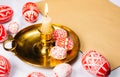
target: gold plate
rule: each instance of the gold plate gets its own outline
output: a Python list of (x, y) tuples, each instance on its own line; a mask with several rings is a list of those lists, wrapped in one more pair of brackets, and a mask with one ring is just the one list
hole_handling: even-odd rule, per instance
[(45, 54), (47, 55), (50, 57), (45, 58), (44, 57), (39, 55), (38, 52), (33, 51), (34, 44), (40, 41), (40, 31), (39, 33), (38, 29), (41, 25), (41, 23), (39, 24), (35, 24), (27, 27), (22, 30), (15, 35), (14, 40), (13, 42), (12, 40), (12, 46), (13, 48), (16, 44), (16, 48), (11, 51), (16, 54), (16, 56), (20, 58), (21, 60), (27, 62), (25, 63), (31, 64), (35, 66), (46, 67), (53, 67), (60, 63), (67, 62), (68, 62), (74, 59), (77, 55), (79, 50), (80, 44), (79, 40), (77, 36), (72, 30), (67, 27), (63, 26), (64, 25), (52, 24), (52, 25), (54, 28), (55, 29), (61, 28), (66, 30), (67, 31), (69, 36), (73, 39), (74, 45), (73, 49), (67, 53), (67, 58), (66, 58), (62, 60), (57, 60), (51, 57), (48, 55), (50, 54)]

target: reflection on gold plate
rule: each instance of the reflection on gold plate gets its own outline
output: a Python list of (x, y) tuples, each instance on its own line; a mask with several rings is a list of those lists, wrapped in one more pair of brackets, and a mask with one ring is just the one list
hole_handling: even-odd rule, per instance
[(12, 41), (12, 46), (13, 48), (16, 44), (16, 48), (11, 51), (16, 54), (16, 56), (20, 58), (23, 61), (29, 64), (31, 64), (35, 66), (42, 67), (53, 67), (60, 63), (67, 62), (68, 62), (74, 59), (77, 55), (80, 47), (80, 43), (78, 38), (76, 34), (70, 29), (69, 28), (62, 25), (54, 24), (52, 24), (53, 28), (56, 29), (60, 28), (64, 29), (68, 32), (68, 36), (69, 36), (73, 39), (74, 45), (73, 49), (67, 53), (67, 58), (66, 58), (62, 60), (57, 60), (51, 57), (50, 57), (49, 53), (45, 54), (47, 55), (47, 58), (44, 58), (44, 56), (39, 55), (40, 53), (34, 49), (33, 48), (36, 43), (39, 43), (40, 39), (40, 35), (41, 35), (39, 31), (38, 32), (38, 28), (42, 25), (40, 24), (36, 24), (29, 26), (25, 28), (16, 34), (14, 38), (14, 41)]

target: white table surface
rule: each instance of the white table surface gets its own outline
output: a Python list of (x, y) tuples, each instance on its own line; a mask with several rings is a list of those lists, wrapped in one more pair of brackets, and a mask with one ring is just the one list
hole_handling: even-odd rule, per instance
[[(28, 74), (34, 71), (39, 71), (46, 75), (46, 77), (52, 77), (52, 69), (48, 69), (35, 67), (27, 64), (22, 61), (18, 58), (11, 52), (5, 51), (3, 48), (3, 46), (1, 42), (0, 44), (0, 55), (2, 55), (6, 57), (10, 62), (11, 66), (11, 69), (9, 77), (27, 77)], [(10, 1), (6, 0), (0, 0), (0, 5), (8, 5), (12, 7), (14, 11), (14, 15), (12, 21), (16, 21), (20, 26), (19, 25), (19, 30), (20, 30), (27, 26), (31, 24), (31, 23), (26, 22), (23, 18), (22, 15), (22, 10), (21, 10), (23, 5), (24, 5), (25, 2), (31, 1), (35, 2), (36, 1), (40, 1), (38, 0), (8, 0)], [(81, 53), (79, 53), (79, 55), (75, 62), (72, 65), (73, 71), (70, 77), (95, 77), (93, 76), (84, 70), (81, 65), (80, 60)], [(112, 71), (109, 77), (120, 77), (120, 67)], [(120, 0), (110, 0), (110, 2), (111, 2), (117, 6), (120, 7)], [(39, 18), (37, 22), (33, 23), (34, 24), (40, 22), (41, 22), (41, 15), (39, 15)], [(7, 30), (8, 24), (9, 23), (2, 24), (5, 26), (5, 27)]]

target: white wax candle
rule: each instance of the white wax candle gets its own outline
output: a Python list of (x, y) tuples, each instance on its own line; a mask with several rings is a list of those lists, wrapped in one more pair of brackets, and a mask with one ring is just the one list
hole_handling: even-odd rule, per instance
[(42, 21), (41, 32), (44, 34), (48, 34), (52, 33), (53, 30), (51, 24), (51, 18), (48, 16), (45, 17), (45, 16), (42, 17)]
[(46, 2), (45, 7), (45, 16), (42, 17), (42, 21), (41, 32), (44, 34), (50, 34), (53, 30), (51, 24), (51, 19), (48, 15), (48, 4)]

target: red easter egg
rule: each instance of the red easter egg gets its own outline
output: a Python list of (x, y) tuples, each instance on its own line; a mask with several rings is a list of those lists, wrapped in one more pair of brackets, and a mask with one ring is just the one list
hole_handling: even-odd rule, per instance
[(99, 53), (95, 51), (92, 50), (88, 52), (83, 52), (81, 60), (82, 66), (89, 72), (97, 77), (107, 77), (110, 73), (110, 66), (108, 62), (105, 58), (104, 56)]
[(69, 37), (67, 38), (65, 38), (56, 40), (55, 45), (58, 46), (65, 48), (67, 50), (71, 50), (72, 49), (74, 44), (72, 39)]
[(0, 55), (0, 77), (8, 77), (10, 70), (10, 64), (8, 60), (4, 57)]
[(36, 4), (32, 2), (27, 2), (23, 7), (22, 12), (24, 19), (29, 22), (33, 22), (37, 21), (38, 15), (39, 15), (39, 11)]
[(4, 23), (10, 21), (13, 15), (13, 11), (11, 7), (4, 5), (0, 5), (0, 23)]
[(34, 72), (30, 73), (27, 77), (45, 77), (45, 75), (40, 72)]
[(61, 60), (66, 58), (67, 56), (67, 52), (63, 47), (55, 46), (52, 48), (51, 47), (50, 56), (51, 56), (56, 59)]
[(7, 33), (5, 29), (1, 23), (0, 26), (0, 42), (3, 42), (7, 37)]
[(52, 36), (54, 40), (66, 38), (67, 36), (67, 32), (63, 29), (57, 29), (53, 31)]
[(70, 76), (72, 72), (72, 66), (70, 64), (66, 63), (63, 63), (59, 64), (54, 67), (52, 72), (53, 76), (51, 77), (70, 77)]

